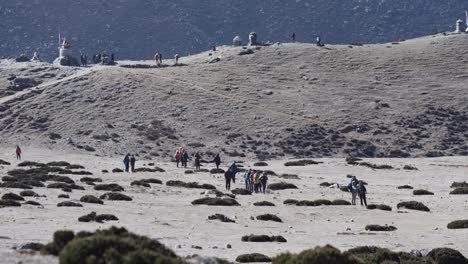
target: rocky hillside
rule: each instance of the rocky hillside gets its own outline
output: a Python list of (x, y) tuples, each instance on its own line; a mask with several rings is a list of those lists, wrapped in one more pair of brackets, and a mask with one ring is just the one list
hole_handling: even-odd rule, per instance
[(50, 61), (56, 56), (58, 33), (70, 37), (76, 53), (82, 52), (89, 55), (102, 51), (115, 52), (119, 58), (140, 59), (151, 57), (157, 49), (170, 58), (176, 53), (184, 54), (193, 53), (208, 49), (213, 45), (230, 43), (234, 35), (241, 35), (245, 40), (249, 31), (257, 31), (262, 40), (278, 41), (282, 42), (289, 41), (292, 32), (296, 32), (298, 41), (311, 42), (318, 33), (326, 43), (366, 43), (385, 42), (431, 34), (435, 32), (453, 30), (456, 18), (464, 16), (464, 10), (468, 9), (467, 1), (460, 0), (437, 1), (415, 0), (390, 0), (373, 1), (351, 0), (346, 1), (328, 0), (245, 0), (233, 1), (223, 0), (199, 1), (127, 0), (105, 1), (83, 0), (69, 1), (47, 0), (38, 1), (22, 0), (0, 0), (1, 28), (0, 56), (14, 56), (24, 52), (31, 54), (36, 50), (45, 58)]
[[(468, 53), (461, 52), (468, 44), (468, 35), (440, 35), (386, 44), (357, 46), (342, 45), (319, 47), (309, 44), (276, 44), (268, 47), (244, 48), (222, 47), (213, 54), (206, 52), (181, 59), (182, 64), (177, 67), (167, 64), (158, 69), (147, 62), (120, 61), (118, 66), (98, 66), (82, 69), (63, 68), (45, 64), (5, 62), (0, 63), (0, 138), (2, 146), (35, 145), (91, 152), (107, 155), (121, 154), (128, 151), (150, 158), (171, 156), (177, 146), (186, 145), (191, 152), (199, 151), (208, 156), (220, 151), (224, 156), (260, 158), (289, 157), (344, 157), (349, 155), (361, 157), (402, 157), (460, 155), (468, 155), (468, 113), (466, 83), (468, 76), (465, 65), (468, 61)], [(16, 88), (15, 81), (20, 78), (42, 83), (33, 90)]]

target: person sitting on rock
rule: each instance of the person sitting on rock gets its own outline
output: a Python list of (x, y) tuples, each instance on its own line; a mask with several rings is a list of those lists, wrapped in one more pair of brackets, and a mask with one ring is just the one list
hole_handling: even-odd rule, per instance
[(132, 155), (130, 159), (130, 164), (132, 173), (133, 172), (135, 172), (135, 167), (136, 159), (134, 155)]
[(126, 154), (123, 160), (123, 161), (125, 168), (125, 172), (129, 172), (130, 158), (130, 154)]
[(359, 181), (358, 188), (357, 188), (361, 204), (361, 206), (366, 206), (367, 208), (367, 203), (366, 196), (367, 190), (365, 186), (363, 181)]

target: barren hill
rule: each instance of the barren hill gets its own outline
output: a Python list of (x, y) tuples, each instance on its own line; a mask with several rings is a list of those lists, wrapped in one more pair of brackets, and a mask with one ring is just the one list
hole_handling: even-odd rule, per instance
[[(468, 79), (466, 48), (468, 44), (468, 35), (437, 35), (395, 43), (358, 46), (333, 46), (317, 47), (309, 44), (291, 43), (252, 48), (252, 54), (239, 55), (249, 49), (240, 47), (222, 47), (212, 54), (206, 52), (180, 59), (184, 66), (173, 67), (173, 62), (168, 60), (163, 63), (171, 67), (153, 68), (131, 68), (115, 66), (71, 69), (44, 64), (1, 62), (0, 69), (0, 121), (1, 141), (3, 146), (30, 145), (94, 152), (105, 155), (121, 154), (125, 152), (139, 153), (141, 157), (167, 157), (172, 155), (176, 146), (187, 145), (190, 153), (198, 151), (208, 154), (221, 152), (232, 157), (270, 158), (283, 156), (292, 157), (341, 157), (349, 155), (367, 157), (388, 157), (468, 155), (468, 112), (466, 83)], [(42, 84), (31, 92), (8, 89), (9, 82), (14, 82), (14, 78), (30, 78)], [(119, 65), (150, 65), (151, 62), (120, 61)]]

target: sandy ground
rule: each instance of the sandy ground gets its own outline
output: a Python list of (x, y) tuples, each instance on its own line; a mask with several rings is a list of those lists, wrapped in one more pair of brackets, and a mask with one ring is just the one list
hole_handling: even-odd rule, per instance
[[(270, 183), (285, 181), (298, 185), (298, 190), (271, 191), (266, 194), (256, 194), (249, 196), (237, 196), (240, 207), (191, 206), (191, 201), (204, 196), (200, 190), (154, 185), (150, 188), (130, 187), (130, 181), (145, 178), (157, 178), (165, 182), (169, 180), (195, 181), (214, 185), (224, 192), (224, 178), (206, 173), (184, 174), (184, 169), (177, 169), (173, 163), (157, 161), (156, 165), (165, 169), (166, 173), (138, 173), (102, 174), (101, 170), (121, 167), (121, 157), (109, 158), (77, 153), (65, 153), (43, 149), (24, 149), (24, 160), (44, 162), (62, 160), (83, 165), (97, 177), (103, 178), (104, 183), (118, 183), (126, 189), (125, 193), (133, 198), (132, 202), (106, 201), (104, 205), (84, 204), (82, 208), (60, 208), (55, 205), (64, 199), (56, 198), (62, 191), (37, 187), (33, 191), (48, 197), (31, 199), (41, 203), (43, 208), (25, 205), (19, 208), (0, 208), (0, 255), (3, 263), (22, 260), (26, 263), (53, 263), (57, 260), (35, 256), (20, 256), (13, 253), (11, 247), (27, 242), (50, 242), (54, 231), (62, 229), (70, 229), (75, 231), (107, 228), (112, 225), (123, 226), (136, 233), (158, 239), (181, 256), (196, 254), (219, 257), (233, 260), (240, 254), (257, 252), (272, 256), (287, 251), (296, 252), (319, 245), (331, 244), (341, 249), (346, 249), (362, 245), (374, 245), (400, 251), (446, 247), (457, 249), (467, 256), (466, 240), (468, 236), (468, 230), (447, 230), (446, 225), (452, 220), (468, 219), (468, 197), (449, 195), (452, 181), (465, 181), (468, 176), (468, 158), (460, 157), (408, 159), (370, 159), (372, 163), (394, 165), (394, 170), (375, 170), (347, 165), (343, 159), (320, 159), (324, 164), (301, 167), (284, 167), (285, 160), (268, 161), (269, 166), (261, 169), (269, 169), (279, 173), (298, 174), (299, 180), (286, 180), (271, 176)], [(320, 183), (326, 181), (334, 183), (348, 184), (347, 174), (352, 174), (368, 183), (368, 203), (391, 205), (394, 211), (367, 210), (360, 206), (299, 207), (282, 204), (285, 199), (313, 200), (318, 199), (350, 199), (350, 195), (335, 188), (319, 187)], [(251, 243), (241, 242), (241, 236), (250, 234), (283, 235), (288, 243)], [(78, 222), (77, 218), (91, 212), (114, 214), (121, 220), (102, 224)], [(411, 200), (421, 201), (431, 209), (430, 213), (408, 210), (397, 210), (396, 203)], [(79, 182), (80, 176), (70, 175), (78, 184), (86, 187), (85, 191), (72, 191), (69, 200), (77, 201), (85, 194), (99, 195), (103, 193)], [(398, 190), (397, 186), (406, 184), (434, 192), (435, 196), (413, 196), (411, 190)], [(394, 232), (367, 232), (364, 228), (367, 224), (394, 225), (399, 229)], [(0, 154), (0, 158), (12, 162), (12, 166), (3, 166), (0, 171), (3, 175), (16, 164), (10, 150), (3, 148)], [(250, 218), (265, 213), (279, 215), (283, 223), (257, 221)], [(237, 223), (225, 223), (207, 220), (208, 215), (220, 213), (234, 219)], [(255, 207), (252, 203), (263, 200), (275, 203), (276, 207)], [(400, 168), (408, 164), (417, 167), (418, 171), (407, 171)], [(0, 189), (0, 195), (9, 192), (20, 193), (18, 189)], [(243, 183), (239, 174), (234, 188), (243, 188)], [(254, 162), (245, 161), (243, 166), (247, 167)], [(226, 249), (227, 244), (232, 245), (232, 249)], [(202, 246), (200, 251), (192, 246)], [(142, 162), (137, 162), (137, 166), (143, 166)], [(339, 235), (347, 231), (350, 235)]]

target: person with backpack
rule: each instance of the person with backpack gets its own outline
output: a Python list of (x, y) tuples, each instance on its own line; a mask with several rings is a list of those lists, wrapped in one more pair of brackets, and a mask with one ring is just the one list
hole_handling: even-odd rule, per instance
[(123, 160), (123, 161), (125, 168), (125, 172), (129, 172), (130, 158), (130, 154), (126, 154)]
[(219, 169), (219, 167), (221, 163), (220, 155), (218, 154), (217, 154), (214, 159), (213, 161), (215, 164), (217, 169)]
[(17, 160), (21, 160), (21, 156), (22, 152), (21, 148), (17, 145), (16, 148), (16, 154)]
[(235, 163), (234, 161), (230, 167), (229, 166), (229, 171), (231, 171), (231, 178), (233, 182), (234, 184), (235, 182), (235, 177), (238, 171), (239, 171), (236, 164)]
[(185, 168), (187, 168), (187, 164), (189, 159), (189, 155), (188, 155), (187, 151), (184, 150), (183, 154), (182, 155), (182, 166)]
[(363, 181), (359, 181), (358, 190), (358, 192), (360, 200), (361, 206), (366, 206), (367, 208), (367, 203), (366, 196), (367, 190), (365, 186)]
[(321, 38), (322, 37), (318, 36), (316, 38), (316, 45), (318, 46), (322, 46), (321, 42)]
[(250, 176), (249, 178), (251, 171), (251, 169), (247, 170), (246, 170), (243, 176), (243, 178), (245, 182), (246, 190), (250, 190)]
[(358, 181), (356, 177), (354, 176), (353, 176), (350, 183), (348, 184), (348, 188), (352, 195), (352, 202), (351, 200), (352, 205), (356, 205), (357, 189)]
[(195, 155), (195, 166), (196, 170), (200, 170), (201, 168), (201, 155), (197, 152)]
[(250, 183), (249, 187), (250, 187), (249, 191), (253, 193), (254, 191), (254, 180), (256, 172), (255, 170), (251, 170), (250, 174), (249, 175), (249, 183)]
[(135, 172), (135, 167), (136, 159), (134, 155), (131, 155), (130, 162), (131, 172)]
[(261, 190), (260, 190), (262, 193), (262, 190), (265, 195), (266, 189), (268, 178), (266, 174), (267, 173), (262, 173), (264, 174), (260, 177), (261, 186)]
[(257, 193), (258, 193), (260, 185), (260, 172), (258, 172), (255, 174), (254, 181), (254, 192)]
[(225, 173), (224, 175), (225, 177), (225, 186), (227, 191), (231, 190), (230, 189), (230, 184), (232, 177), (233, 174), (232, 173), (229, 168)]

